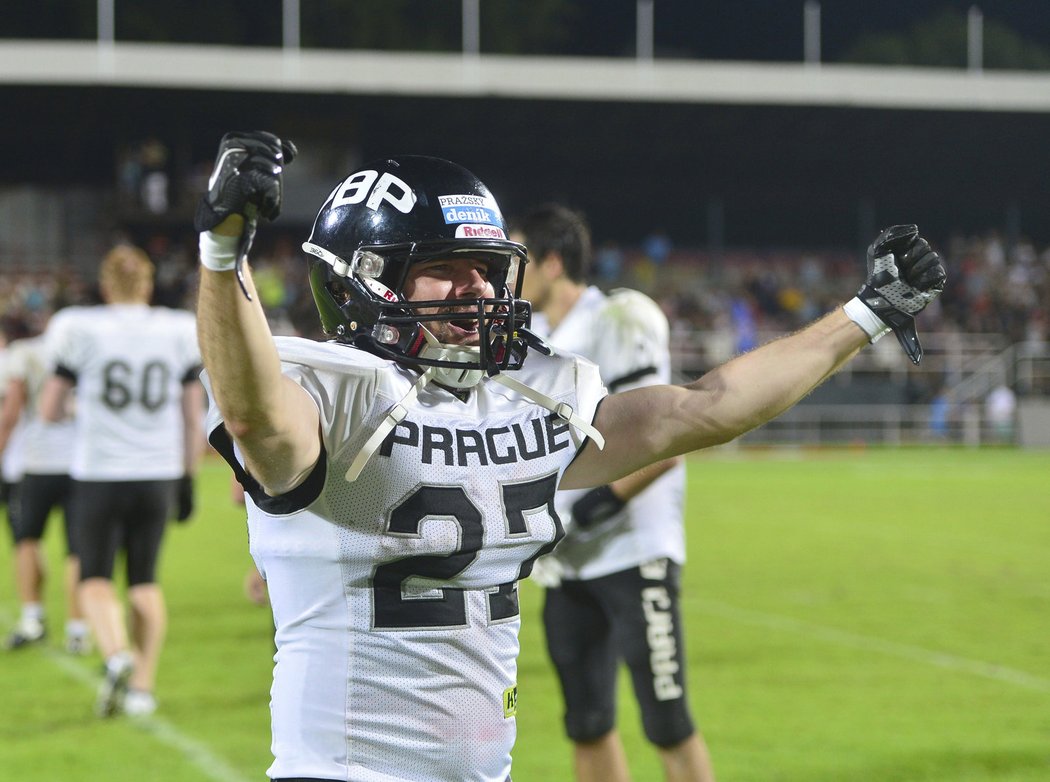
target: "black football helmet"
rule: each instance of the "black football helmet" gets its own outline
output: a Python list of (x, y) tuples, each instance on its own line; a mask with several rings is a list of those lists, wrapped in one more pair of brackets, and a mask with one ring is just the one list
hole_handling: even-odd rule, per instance
[[(527, 330), (532, 317), (530, 303), (517, 297), (528, 256), (524, 247), (507, 239), (506, 227), (498, 205), (487, 187), (467, 169), (438, 157), (398, 156), (369, 163), (342, 181), (322, 205), (303, 250), (310, 255), (310, 283), (323, 328), (333, 338), (387, 358), (414, 365), (442, 367), (474, 380), (455, 385), (472, 385), (484, 374), (519, 368), (534, 337)], [(487, 261), (495, 298), (459, 301), (460, 311), (450, 313), (447, 301), (406, 301), (403, 289), (410, 267), (418, 262), (462, 254)], [(463, 304), (476, 309), (480, 347), (440, 346), (426, 328), (427, 322), (463, 320)], [(423, 314), (424, 308), (446, 308), (442, 314)]]

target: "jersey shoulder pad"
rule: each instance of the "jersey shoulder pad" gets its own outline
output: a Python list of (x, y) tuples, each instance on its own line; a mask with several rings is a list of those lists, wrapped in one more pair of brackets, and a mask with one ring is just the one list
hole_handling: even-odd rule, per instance
[(649, 339), (658, 342), (665, 342), (669, 337), (669, 325), (667, 317), (657, 303), (647, 295), (632, 289), (621, 288), (610, 291), (598, 319), (602, 327), (618, 335), (619, 340), (632, 333), (647, 334)]
[(356, 368), (372, 371), (390, 366), (392, 362), (348, 345), (334, 342), (321, 342), (300, 337), (279, 336), (274, 338), (282, 364), (299, 365), (321, 370), (338, 371), (351, 371)]

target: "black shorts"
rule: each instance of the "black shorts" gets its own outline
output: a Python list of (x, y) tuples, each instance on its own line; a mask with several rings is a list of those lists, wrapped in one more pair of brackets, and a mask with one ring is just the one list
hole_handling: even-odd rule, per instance
[(123, 550), (126, 560), (127, 585), (132, 586), (156, 581), (156, 566), (166, 524), (172, 513), (178, 481), (174, 480), (109, 482), (73, 481), (72, 514), (80, 559), (81, 579), (98, 578), (112, 579), (117, 553)]
[(15, 543), (25, 540), (39, 540), (43, 537), (50, 514), (56, 508), (60, 508), (63, 514), (67, 553), (76, 553), (75, 541), (69, 515), (72, 481), (68, 475), (60, 474), (51, 475), (27, 474), (13, 487), (9, 504), (9, 513)]
[(593, 741), (605, 735), (615, 727), (617, 674), (621, 659), (628, 665), (647, 738), (657, 746), (670, 747), (691, 736), (695, 730), (688, 706), (685, 677), (686, 661), (679, 606), (680, 566), (664, 559), (592, 580), (564, 580), (559, 588), (547, 590), (543, 614), (549, 654), (557, 670), (565, 701), (565, 725), (568, 736), (575, 741)]
[(17, 483), (5, 482), (3, 484), (8, 522), (15, 540), (18, 541), (18, 531), (21, 525), (20, 514), (20, 503), (14, 500), (17, 496)]

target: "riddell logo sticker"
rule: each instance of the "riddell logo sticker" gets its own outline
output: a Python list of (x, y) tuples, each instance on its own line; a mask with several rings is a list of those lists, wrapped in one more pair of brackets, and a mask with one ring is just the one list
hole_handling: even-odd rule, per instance
[(487, 225), (465, 224), (457, 226), (455, 234), (457, 238), (474, 238), (507, 239), (503, 230), (495, 226)]
[(491, 197), (462, 194), (439, 196), (438, 200), (446, 224), (464, 223), (487, 224), (495, 225), (502, 222), (498, 208)]

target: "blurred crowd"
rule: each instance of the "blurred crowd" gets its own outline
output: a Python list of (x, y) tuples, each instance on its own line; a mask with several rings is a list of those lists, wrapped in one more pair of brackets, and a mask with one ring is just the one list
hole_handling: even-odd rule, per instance
[[(732, 336), (734, 352), (753, 348), (758, 335), (793, 331), (853, 295), (863, 274), (862, 260), (852, 253), (815, 253), (751, 250), (731, 250), (719, 254), (670, 248), (656, 257), (643, 246), (628, 251), (609, 244), (598, 248), (594, 267), (596, 283), (602, 287), (629, 286), (645, 291), (659, 302), (678, 331), (718, 332)], [(1050, 247), (1040, 251), (1025, 239), (1009, 250), (1000, 234), (990, 233), (985, 235), (952, 237), (939, 248), (950, 266), (949, 285), (942, 297), (924, 313), (924, 330), (999, 335), (1005, 345), (1028, 341), (1045, 345), (1050, 317)]]
[[(618, 286), (634, 287), (652, 296), (665, 310), (677, 334), (705, 334), (722, 341), (727, 355), (750, 349), (769, 335), (794, 330), (851, 296), (863, 274), (863, 260), (852, 253), (730, 249), (720, 253), (678, 247), (663, 232), (657, 232), (632, 248), (609, 243), (597, 246), (592, 271), (593, 282), (606, 290)], [(942, 297), (924, 313), (924, 331), (1000, 335), (1003, 346), (1023, 342), (1046, 345), (1050, 315), (1050, 248), (1038, 249), (1025, 239), (1009, 247), (1000, 234), (953, 237), (939, 244), (950, 265), (949, 285)], [(252, 258), (256, 284), (275, 331), (321, 337), (298, 240), (291, 233), (261, 232)], [(0, 317), (8, 339), (39, 331), (53, 310), (72, 304), (97, 303), (93, 271), (64, 266), (57, 271), (21, 271), (5, 266), (0, 279)], [(156, 304), (192, 309), (196, 280), (196, 234), (176, 236), (158, 233), (143, 239), (117, 236), (143, 245), (157, 266)]]

